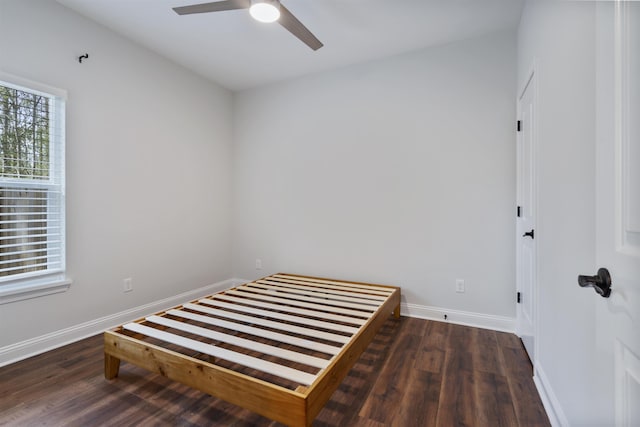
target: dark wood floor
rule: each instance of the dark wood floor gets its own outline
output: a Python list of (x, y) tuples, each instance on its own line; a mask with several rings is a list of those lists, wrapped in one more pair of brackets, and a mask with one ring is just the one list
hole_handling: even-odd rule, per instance
[[(314, 422), (314, 426), (549, 426), (548, 420), (533, 383), (531, 365), (518, 338), (511, 334), (405, 317), (398, 319), (389, 319)], [(95, 426), (272, 426), (280, 425), (255, 414), (126, 363), (122, 364), (118, 378), (109, 382), (103, 378), (102, 336), (96, 336), (0, 369), (0, 425)]]

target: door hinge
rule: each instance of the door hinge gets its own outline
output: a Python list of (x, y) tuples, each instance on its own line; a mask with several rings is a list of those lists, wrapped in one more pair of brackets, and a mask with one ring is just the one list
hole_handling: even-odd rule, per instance
[(517, 131), (520, 132), (521, 130), (521, 121), (519, 120), (517, 120)]
[(517, 292), (517, 303), (521, 303), (521, 292)]
[(517, 217), (521, 217), (521, 206), (517, 206)]

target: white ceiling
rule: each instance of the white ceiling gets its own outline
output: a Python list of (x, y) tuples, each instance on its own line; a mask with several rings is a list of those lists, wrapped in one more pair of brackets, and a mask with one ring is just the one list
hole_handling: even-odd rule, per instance
[(58, 0), (61, 4), (162, 55), (232, 90), (242, 90), (303, 75), (462, 39), (517, 26), (524, 0), (281, 0), (284, 4), (325, 46), (315, 52), (278, 24), (264, 24), (253, 20), (246, 10), (239, 10), (180, 16), (171, 10), (172, 7), (207, 2), (203, 0)]

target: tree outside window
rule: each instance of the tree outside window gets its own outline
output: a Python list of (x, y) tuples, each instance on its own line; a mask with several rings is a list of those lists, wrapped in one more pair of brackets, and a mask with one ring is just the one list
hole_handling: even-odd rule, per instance
[(63, 155), (56, 156), (56, 142), (62, 147), (62, 141), (55, 141), (63, 133), (55, 127), (56, 97), (21, 89), (0, 83), (0, 281), (64, 269), (63, 239), (64, 235), (64, 209), (61, 172), (62, 167)]

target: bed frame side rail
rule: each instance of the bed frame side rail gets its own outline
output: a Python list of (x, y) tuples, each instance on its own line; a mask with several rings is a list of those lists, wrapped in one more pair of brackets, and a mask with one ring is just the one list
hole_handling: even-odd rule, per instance
[(304, 394), (281, 387), (175, 352), (153, 345), (114, 331), (105, 331), (104, 336), (105, 360), (105, 378), (110, 379), (117, 377), (119, 364), (123, 360), (214, 396), (247, 409), (271, 419), (289, 425), (306, 426), (308, 418)]

